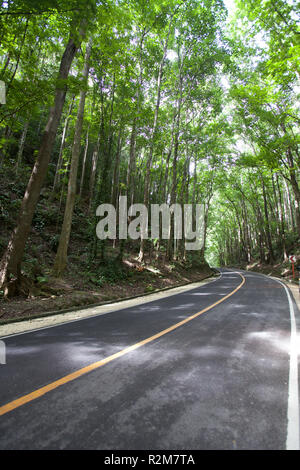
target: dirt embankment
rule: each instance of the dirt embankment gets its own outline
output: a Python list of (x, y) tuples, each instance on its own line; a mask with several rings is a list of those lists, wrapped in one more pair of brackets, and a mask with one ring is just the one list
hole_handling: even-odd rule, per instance
[(257, 262), (253, 262), (248, 264), (246, 264), (239, 266), (242, 269), (261, 273), (267, 275), (277, 277), (289, 281), (298, 285), (300, 272), (295, 267), (300, 265), (300, 256), (296, 256), (296, 260), (294, 272), (294, 276), (293, 278), (292, 266), (290, 262), (286, 261), (282, 263), (270, 264), (265, 264)]
[(178, 263), (168, 264), (160, 264), (156, 263), (141, 265), (133, 259), (124, 261), (123, 266), (124, 278), (119, 280), (115, 279), (111, 282), (105, 282), (100, 286), (91, 287), (91, 284), (70, 275), (62, 280), (50, 278), (37, 289), (35, 294), (31, 294), (26, 298), (22, 296), (0, 300), (0, 323), (27, 318), (53, 311), (62, 311), (76, 307), (85, 306), (150, 293), (156, 290), (185, 284), (191, 282), (200, 281), (215, 273), (205, 264), (192, 267)]

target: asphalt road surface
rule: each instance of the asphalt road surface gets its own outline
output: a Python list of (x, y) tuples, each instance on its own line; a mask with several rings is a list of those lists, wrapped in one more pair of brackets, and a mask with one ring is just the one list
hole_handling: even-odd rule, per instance
[(53, 327), (4, 338), (7, 354), (7, 364), (0, 366), (0, 449), (106, 449), (125, 450), (252, 449), (276, 449), (299, 448), (299, 419), (296, 329), (299, 325), (299, 312), (286, 287), (277, 281), (255, 273), (222, 270), (222, 276), (215, 281), (189, 291), (126, 309)]

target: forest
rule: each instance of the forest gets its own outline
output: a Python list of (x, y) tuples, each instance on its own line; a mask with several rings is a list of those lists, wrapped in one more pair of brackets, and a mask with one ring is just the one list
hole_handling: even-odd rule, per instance
[[(69, 303), (47, 305), (53, 309), (144, 292), (209, 275), (211, 267), (232, 266), (290, 275), (289, 255), (300, 256), (299, 58), (300, 54), (299, 3), (295, 0), (7, 0), (1, 2), (0, 21), (0, 298), (5, 306), (0, 315), (5, 318), (8, 298), (21, 297), (28, 299), (66, 297), (66, 292), (77, 290), (82, 296)], [(96, 235), (97, 218), (96, 209), (100, 204), (112, 204), (118, 212), (119, 196), (126, 196), (129, 204), (204, 204), (204, 243), (199, 251), (186, 251), (184, 241), (174, 243), (172, 222), (170, 239), (154, 238), (99, 240)]]

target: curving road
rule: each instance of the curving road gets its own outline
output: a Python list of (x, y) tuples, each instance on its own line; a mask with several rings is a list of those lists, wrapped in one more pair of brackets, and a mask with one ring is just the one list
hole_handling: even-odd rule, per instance
[(7, 365), (0, 365), (0, 449), (156, 449), (299, 449), (299, 394), (296, 329), (299, 324), (299, 312), (286, 287), (277, 281), (258, 274), (224, 269), (217, 280), (201, 287), (155, 301), (99, 316), (4, 338), (7, 350)]

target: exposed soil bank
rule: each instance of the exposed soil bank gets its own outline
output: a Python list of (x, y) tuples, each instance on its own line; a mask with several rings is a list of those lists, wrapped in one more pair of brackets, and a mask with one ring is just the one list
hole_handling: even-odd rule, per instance
[(78, 284), (78, 279), (74, 282), (70, 279), (59, 280), (50, 278), (47, 283), (43, 284), (40, 295), (31, 296), (27, 298), (21, 297), (15, 297), (11, 299), (1, 299), (0, 304), (0, 324), (8, 321), (24, 319), (44, 314), (50, 312), (69, 309), (84, 306), (108, 302), (140, 295), (162, 289), (179, 286), (192, 282), (200, 281), (215, 273), (205, 264), (194, 267), (186, 267), (181, 264), (148, 265), (142, 266), (137, 263), (126, 260), (126, 268), (129, 275), (126, 279), (111, 283), (106, 282), (100, 287), (93, 289), (83, 283), (81, 290)]

